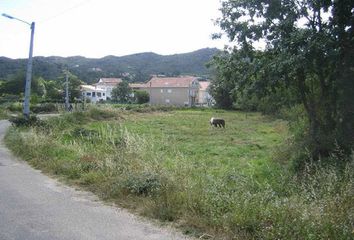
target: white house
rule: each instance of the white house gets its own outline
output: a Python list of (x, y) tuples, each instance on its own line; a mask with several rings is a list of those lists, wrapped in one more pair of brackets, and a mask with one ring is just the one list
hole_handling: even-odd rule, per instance
[(105, 91), (106, 95), (106, 99), (111, 99), (111, 97), (112, 89), (116, 87), (122, 80), (121, 78), (100, 78), (98, 82), (99, 83), (92, 84), (96, 87)]
[(103, 101), (107, 100), (107, 98), (106, 91), (102, 89), (95, 86), (89, 85), (82, 85), (81, 84), (80, 89), (82, 95), (82, 99), (88, 99), (93, 103), (95, 103), (101, 100)]

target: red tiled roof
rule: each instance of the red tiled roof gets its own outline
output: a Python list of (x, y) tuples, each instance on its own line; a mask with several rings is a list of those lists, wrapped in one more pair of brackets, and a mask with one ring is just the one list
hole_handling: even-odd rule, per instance
[(129, 87), (132, 88), (143, 88), (148, 86), (144, 83), (129, 83)]
[(146, 85), (146, 87), (159, 87), (157, 88), (166, 87), (183, 87), (187, 88), (191, 85), (194, 80), (198, 80), (197, 79), (196, 77), (189, 76), (185, 76), (187, 77), (153, 77)]
[(100, 78), (99, 82), (94, 84), (95, 85), (110, 85), (114, 86), (123, 81), (122, 80), (121, 78)]

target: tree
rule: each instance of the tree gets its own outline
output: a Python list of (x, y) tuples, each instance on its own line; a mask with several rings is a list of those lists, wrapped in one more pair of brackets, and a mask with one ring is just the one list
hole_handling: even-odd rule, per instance
[(1, 93), (3, 93), (15, 95), (19, 95), (24, 92), (25, 80), (25, 76), (24, 72), (18, 72), (18, 73), (10, 77), (8, 81), (4, 82), (1, 86)]
[(136, 90), (135, 92), (134, 90), (134, 95), (136, 103), (141, 104), (148, 103), (150, 99), (149, 93), (145, 91), (141, 90)]
[[(1, 93), (5, 94), (20, 95), (24, 93), (25, 83), (25, 76), (24, 72), (18, 72), (18, 73), (10, 77), (8, 81), (3, 82), (3, 83), (0, 88), (1, 92)], [(34, 77), (31, 82), (31, 95), (36, 95), (41, 98), (45, 95), (45, 87), (44, 83), (45, 81), (43, 78), (39, 77)]]
[(233, 102), (233, 98), (232, 93), (236, 88), (237, 82), (232, 75), (232, 74), (236, 72), (233, 67), (231, 67), (232, 63), (231, 59), (231, 55), (226, 52), (222, 55), (219, 55), (214, 57), (212, 62), (210, 63), (209, 67), (213, 66), (215, 67), (214, 71), (216, 76), (211, 82), (210, 89), (210, 93), (213, 97), (216, 102), (216, 106), (221, 108), (228, 109), (232, 108)]
[(45, 88), (46, 90), (45, 97), (47, 101), (58, 102), (62, 101), (63, 99), (63, 92), (64, 92), (62, 87), (57, 81), (49, 80), (47, 81), (45, 81)]
[[(222, 17), (216, 21), (221, 28), (231, 41), (237, 41), (237, 50), (231, 54), (236, 56), (240, 51), (247, 56), (251, 64), (251, 68), (247, 68), (248, 86), (260, 84), (264, 93), (270, 95), (276, 88), (287, 88), (292, 90), (298, 101), (302, 103), (306, 111), (309, 125), (307, 146), (310, 150), (313, 158), (317, 159), (322, 156), (326, 157), (332, 152), (337, 144), (349, 155), (354, 143), (354, 97), (354, 83), (352, 79), (354, 68), (353, 58), (354, 50), (354, 2), (349, 0), (334, 1), (326, 0), (300, 0), (296, 1), (284, 0), (229, 0), (222, 3)], [(262, 42), (266, 44), (265, 50), (259, 55), (255, 54), (255, 46)], [(239, 58), (236, 64), (223, 64), (231, 68), (228, 72), (233, 72), (234, 67), (243, 62)], [(236, 74), (241, 69), (236, 67)]]
[(128, 103), (129, 99), (130, 101), (130, 96), (132, 92), (131, 88), (129, 86), (128, 82), (124, 81), (118, 83), (117, 87), (113, 88), (112, 93), (112, 100), (119, 103)]
[[(75, 75), (68, 71), (67, 72), (68, 76), (69, 88), (69, 97), (71, 102), (74, 101), (75, 98), (80, 98), (81, 96), (80, 89), (80, 85), (84, 84), (85, 83), (81, 80)], [(62, 73), (62, 74), (58, 79), (58, 85), (61, 90), (60, 92), (62, 92), (62, 99), (65, 99), (65, 89), (66, 75), (66, 71), (65, 69)]]

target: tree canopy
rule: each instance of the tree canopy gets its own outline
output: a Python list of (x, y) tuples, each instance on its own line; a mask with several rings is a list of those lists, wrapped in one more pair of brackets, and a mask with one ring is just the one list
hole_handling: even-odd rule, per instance
[[(222, 30), (236, 45), (233, 49), (214, 59), (213, 64), (218, 76), (213, 83), (212, 89), (222, 89), (213, 93), (217, 102), (219, 94), (227, 94), (234, 102), (240, 99), (240, 93), (250, 98), (254, 97), (263, 100), (272, 98), (276, 104), (289, 105), (298, 102), (302, 104), (305, 110), (308, 121), (308, 139), (307, 146), (310, 150), (312, 157), (316, 159), (328, 156), (338, 144), (349, 155), (354, 143), (354, 83), (353, 79), (354, 73), (354, 11), (354, 2), (350, 0), (229, 0), (222, 3), (222, 17), (216, 21)], [(264, 45), (263, 49), (256, 50), (260, 45)]]
[(136, 90), (135, 92), (134, 90), (134, 95), (135, 101), (136, 103), (141, 104), (148, 103), (150, 99), (150, 97), (149, 93), (143, 90)]
[(129, 86), (129, 83), (125, 81), (123, 81), (119, 83), (118, 84), (112, 91), (112, 100), (119, 103), (128, 103), (130, 99), (130, 96), (132, 92), (132, 90)]

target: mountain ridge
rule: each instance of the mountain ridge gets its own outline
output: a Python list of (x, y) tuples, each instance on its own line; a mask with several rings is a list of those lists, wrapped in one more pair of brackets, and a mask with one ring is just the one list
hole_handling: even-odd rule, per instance
[[(101, 58), (88, 58), (81, 56), (72, 56), (68, 57), (52, 56), (47, 57), (41, 56), (37, 56), (33, 58), (33, 75), (42, 77), (46, 79), (55, 79), (61, 74), (63, 69), (67, 68), (85, 82), (90, 83), (94, 82), (101, 77), (116, 77), (129, 76), (131, 82), (144, 81), (152, 74), (161, 74), (171, 76), (171, 75), (188, 74), (202, 76), (208, 76), (210, 73), (205, 64), (216, 54), (221, 51), (215, 48), (204, 48), (191, 52), (178, 54), (162, 55), (151, 52), (144, 52), (121, 56), (108, 55)], [(13, 59), (5, 57), (0, 57), (0, 79), (6, 79), (10, 76), (26, 69), (27, 59)]]

